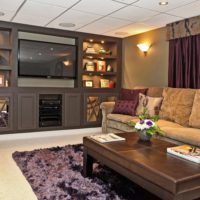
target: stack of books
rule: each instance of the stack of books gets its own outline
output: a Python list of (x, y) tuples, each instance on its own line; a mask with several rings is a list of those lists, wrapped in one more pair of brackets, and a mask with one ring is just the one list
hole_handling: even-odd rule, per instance
[(125, 138), (119, 136), (113, 133), (110, 133), (106, 134), (96, 135), (90, 136), (90, 137), (95, 140), (101, 143), (118, 142), (116, 141), (125, 141)]
[(172, 148), (167, 148), (167, 152), (174, 155), (188, 160), (193, 162), (198, 163), (200, 164), (200, 148), (189, 146), (191, 145), (180, 145), (182, 146), (170, 147)]

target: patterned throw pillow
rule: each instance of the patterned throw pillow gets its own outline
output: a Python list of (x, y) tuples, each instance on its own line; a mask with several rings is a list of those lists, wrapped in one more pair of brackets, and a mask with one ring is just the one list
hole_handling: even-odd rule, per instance
[(129, 89), (126, 89), (122, 88), (119, 95), (119, 99), (122, 100), (131, 100), (138, 101), (139, 93), (146, 94), (147, 90), (149, 89), (145, 88), (147, 89), (131, 89), (133, 90)]
[(135, 112), (138, 102), (136, 101), (121, 100), (117, 100), (115, 103), (114, 109), (112, 113), (115, 114), (123, 114), (128, 115), (135, 116)]
[(140, 93), (139, 96), (139, 103), (136, 109), (136, 115), (140, 115), (143, 111), (143, 110), (145, 106), (148, 110), (150, 117), (155, 116), (153, 115), (158, 115), (159, 111), (163, 98), (161, 97), (150, 97)]

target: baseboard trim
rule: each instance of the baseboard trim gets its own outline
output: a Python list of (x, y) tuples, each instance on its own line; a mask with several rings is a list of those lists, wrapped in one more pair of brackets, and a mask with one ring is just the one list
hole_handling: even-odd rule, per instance
[(48, 131), (32, 132), (22, 133), (12, 134), (8, 134), (0, 135), (0, 141), (10, 140), (25, 139), (41, 138), (50, 137), (62, 136), (79, 135), (89, 135), (101, 133), (102, 131), (101, 127), (96, 127), (98, 128), (85, 128), (77, 129), (59, 130)]

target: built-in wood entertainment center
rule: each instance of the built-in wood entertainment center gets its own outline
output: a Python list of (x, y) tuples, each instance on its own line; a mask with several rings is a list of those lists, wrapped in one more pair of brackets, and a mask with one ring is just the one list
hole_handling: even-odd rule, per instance
[[(86, 127), (93, 127), (101, 125), (101, 114), (99, 106), (102, 101), (110, 101), (116, 98), (121, 87), (122, 43), (122, 39), (112, 37), (69, 31), (54, 29), (4, 22), (0, 22), (0, 134), (8, 133), (34, 131), (77, 128)], [(75, 71), (75, 75), (69, 70), (67, 71), (64, 67), (70, 65), (71, 61), (59, 59), (58, 77), (54, 72), (52, 76), (45, 77), (21, 76), (19, 72), (19, 49), (20, 39), (24, 39), (29, 40), (29, 37), (33, 37), (35, 41), (48, 42), (63, 44), (59, 38), (66, 40), (73, 41), (76, 49)], [(38, 56), (44, 56), (39, 51)], [(31, 61), (35, 58), (30, 56)], [(67, 72), (73, 74), (68, 76)], [(59, 70), (62, 70), (62, 74)]]

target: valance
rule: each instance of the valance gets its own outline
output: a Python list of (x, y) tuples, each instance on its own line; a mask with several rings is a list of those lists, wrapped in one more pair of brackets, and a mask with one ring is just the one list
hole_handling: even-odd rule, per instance
[(167, 40), (169, 40), (179, 38), (195, 35), (196, 35), (200, 34), (200, 16), (195, 16), (197, 17), (194, 17), (186, 19), (172, 23), (166, 25), (167, 31)]

